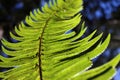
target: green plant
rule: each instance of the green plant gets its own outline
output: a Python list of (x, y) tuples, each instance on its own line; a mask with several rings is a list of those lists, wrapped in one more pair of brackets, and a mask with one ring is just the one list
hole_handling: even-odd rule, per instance
[[(0, 72), (0, 77), (4, 80), (103, 80), (107, 80), (111, 78), (115, 72), (115, 67), (119, 61), (120, 57), (120, 55), (119, 55), (115, 58), (102, 66), (89, 70), (87, 69), (92, 66), (92, 62), (91, 60), (102, 53), (107, 47), (109, 43), (110, 39), (110, 33), (108, 36), (104, 41), (105, 42), (99, 41), (102, 37), (102, 34), (101, 34), (94, 38), (92, 38), (96, 32), (97, 31), (95, 31), (88, 36), (80, 40), (77, 40), (85, 33), (86, 29), (83, 24), (81, 29), (77, 35), (74, 31), (68, 34), (65, 34), (65, 32), (74, 28), (79, 24), (81, 17), (80, 13), (78, 12), (82, 9), (81, 5), (83, 0), (53, 0), (54, 2), (54, 6), (51, 1), (48, 7), (47, 3), (44, 7), (43, 6), (42, 11), (38, 9), (34, 11), (34, 15), (31, 11), (30, 16), (27, 16), (25, 20), (26, 22), (30, 27), (26, 26), (22, 21), (20, 25), (19, 26), (19, 30), (16, 26), (15, 32), (21, 36), (22, 37), (18, 37), (10, 33), (12, 38), (21, 41), (17, 43), (11, 43), (5, 40), (6, 39), (2, 40), (2, 42), (5, 46), (15, 50), (7, 50), (3, 45), (2, 49), (7, 55), (11, 56), (10, 58), (6, 58), (2, 56), (0, 56), (0, 67), (7, 68), (13, 68), (3, 72)], [(99, 42), (97, 46), (92, 50), (88, 51), (91, 47), (97, 43), (98, 42)]]

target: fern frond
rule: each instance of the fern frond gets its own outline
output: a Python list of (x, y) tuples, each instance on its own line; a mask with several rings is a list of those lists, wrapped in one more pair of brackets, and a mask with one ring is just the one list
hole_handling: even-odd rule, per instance
[(115, 65), (116, 67), (120, 60), (120, 55), (117, 56), (112, 60), (106, 64), (105, 64), (102, 66), (92, 69), (82, 73), (81, 75), (80, 73), (75, 76), (74, 76), (73, 80), (80, 80), (78, 79), (83, 80), (102, 80), (100, 79), (107, 80), (111, 80), (114, 75), (112, 74), (115, 74), (116, 70), (114, 69), (115, 67)]
[[(7, 55), (12, 56), (8, 58), (1, 56), (0, 57), (1, 62), (0, 63), (0, 67), (7, 68), (12, 68), (8, 70), (3, 72), (0, 72), (0, 77), (4, 80), (57, 80), (86, 80), (92, 78), (102, 79), (104, 76), (113, 75), (115, 71), (115, 67), (119, 60), (118, 57), (120, 56), (117, 57), (112, 61), (100, 67), (96, 68), (92, 70), (88, 70), (88, 68), (92, 66), (92, 62), (91, 60), (102, 53), (107, 47), (109, 43), (110, 39), (110, 35), (106, 38), (104, 42), (100, 41), (102, 37), (102, 34), (101, 34), (94, 38), (93, 37), (96, 32), (97, 31), (95, 31), (88, 36), (84, 38), (79, 40), (79, 38), (83, 36), (83, 35), (86, 31), (86, 28), (84, 28), (84, 22), (81, 29), (78, 34), (74, 31), (68, 34), (64, 34), (66, 33), (66, 31), (73, 29), (78, 25), (81, 20), (81, 16), (79, 12), (82, 8), (82, 0), (53, 0), (53, 5), (51, 1), (43, 7), (41, 12), (39, 9), (35, 10), (34, 11), (34, 15), (31, 11), (29, 16), (26, 17), (25, 21), (29, 26), (29, 27), (23, 22), (20, 23), (19, 28), (15, 28), (16, 33), (21, 37), (16, 36), (12, 33), (10, 32), (11, 37), (19, 41), (18, 43), (11, 43), (4, 39), (2, 41), (3, 44), (2, 49)], [(98, 43), (94, 49), (93, 50), (89, 51), (90, 48), (96, 44), (97, 43)], [(95, 76), (105, 71), (105, 75)], [(87, 74), (91, 74), (92, 75), (86, 77)], [(7, 48), (5, 47), (12, 49), (12, 50), (5, 49)], [(93, 72), (98, 71), (97, 74)], [(107, 76), (106, 80), (110, 78), (108, 77)], [(110, 69), (107, 71), (105, 70)], [(85, 76), (84, 78), (82, 77)]]

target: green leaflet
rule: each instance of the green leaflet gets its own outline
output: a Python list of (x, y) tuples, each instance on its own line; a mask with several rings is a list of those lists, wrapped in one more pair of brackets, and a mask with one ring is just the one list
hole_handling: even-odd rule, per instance
[[(64, 34), (66, 33), (66, 31), (73, 29), (78, 25), (81, 20), (81, 16), (79, 12), (82, 8), (82, 0), (53, 0), (54, 2), (54, 6), (50, 0), (49, 5), (47, 4), (43, 7), (41, 12), (39, 9), (38, 9), (34, 11), (34, 15), (31, 11), (29, 16), (27, 16), (25, 20), (26, 22), (30, 27), (29, 27), (22, 22), (19, 24), (18, 29), (16, 26), (15, 30), (17, 34), (22, 37), (15, 36), (11, 31), (10, 33), (11, 37), (21, 42), (16, 43), (11, 43), (4, 39), (2, 41), (3, 44), (2, 49), (7, 55), (12, 56), (8, 58), (1, 56), (0, 57), (1, 62), (0, 63), (0, 67), (7, 68), (13, 68), (3, 72), (0, 72), (0, 77), (4, 80), (57, 80), (99, 80), (103, 79), (108, 80), (114, 75), (115, 71), (115, 67), (120, 60), (119, 61), (120, 56), (119, 55), (111, 61), (108, 63), (100, 67), (91, 70), (87, 70), (92, 66), (92, 59), (100, 55), (107, 47), (109, 43), (110, 39), (110, 33), (104, 41), (101, 40), (102, 36), (102, 33), (96, 37), (94, 39), (93, 37), (96, 32), (97, 31), (95, 31), (86, 37), (82, 39), (78, 39), (83, 36), (83, 35), (86, 31), (87, 28), (84, 27), (84, 22), (81, 26), (81, 31), (80, 29), (77, 35), (74, 31), (68, 34)], [(91, 47), (95, 45), (96, 43), (96, 48), (90, 51), (88, 51)], [(9, 50), (5, 48), (5, 46), (9, 48), (14, 50)]]
[[(73, 80), (80, 80), (78, 79), (85, 80), (102, 80), (100, 79), (106, 80), (110, 80), (115, 72), (115, 69), (114, 69), (116, 65), (117, 65), (120, 60), (120, 55), (119, 55), (114, 58), (114, 59), (107, 63), (102, 66), (98, 67), (94, 69), (92, 69), (82, 73), (83, 74), (79, 74), (74, 77)], [(85, 76), (87, 77), (84, 77)], [(99, 76), (99, 77), (98, 78), (98, 76)]]

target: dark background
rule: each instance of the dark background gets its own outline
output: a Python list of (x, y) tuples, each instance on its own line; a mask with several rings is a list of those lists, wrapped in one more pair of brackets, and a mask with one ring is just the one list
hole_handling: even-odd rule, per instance
[[(104, 37), (109, 33), (113, 34), (112, 35), (111, 43), (110, 44), (107, 50), (101, 55), (95, 59), (93, 60), (94, 64), (93, 67), (96, 67), (101, 65), (107, 62), (113, 58), (119, 53), (120, 53), (120, 0), (83, 0), (84, 2), (83, 7), (85, 8), (79, 12), (83, 15), (82, 20), (85, 21), (85, 22), (88, 27), (88, 29), (86, 35), (91, 33), (93, 30), (98, 29), (98, 32), (104, 32)], [(12, 40), (9, 36), (9, 31), (12, 31), (15, 25), (19, 25), (17, 24), (24, 20), (26, 15), (29, 15), (29, 12), (37, 8), (39, 8), (45, 4), (45, 2), (48, 2), (48, 0), (0, 0), (0, 27), (3, 27), (4, 31), (4, 38), (8, 39), (8, 40), (12, 41)], [(117, 73), (113, 80), (120, 80), (120, 69), (118, 64), (117, 69)], [(7, 56), (5, 55), (4, 55), (2, 51), (1, 51), (0, 55)], [(2, 71), (5, 69), (1, 69), (0, 71)]]

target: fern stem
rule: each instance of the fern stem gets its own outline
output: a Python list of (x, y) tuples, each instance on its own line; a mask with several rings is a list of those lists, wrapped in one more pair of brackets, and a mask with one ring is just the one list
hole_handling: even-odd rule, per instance
[(50, 19), (49, 17), (48, 20), (46, 22), (44, 28), (43, 26), (43, 30), (42, 33), (40, 37), (39, 48), (38, 56), (39, 58), (39, 70), (40, 80), (44, 80), (43, 79), (42, 75), (43, 77), (42, 72), (42, 62), (41, 58), (42, 52), (42, 39), (45, 29), (46, 28), (48, 23)]

